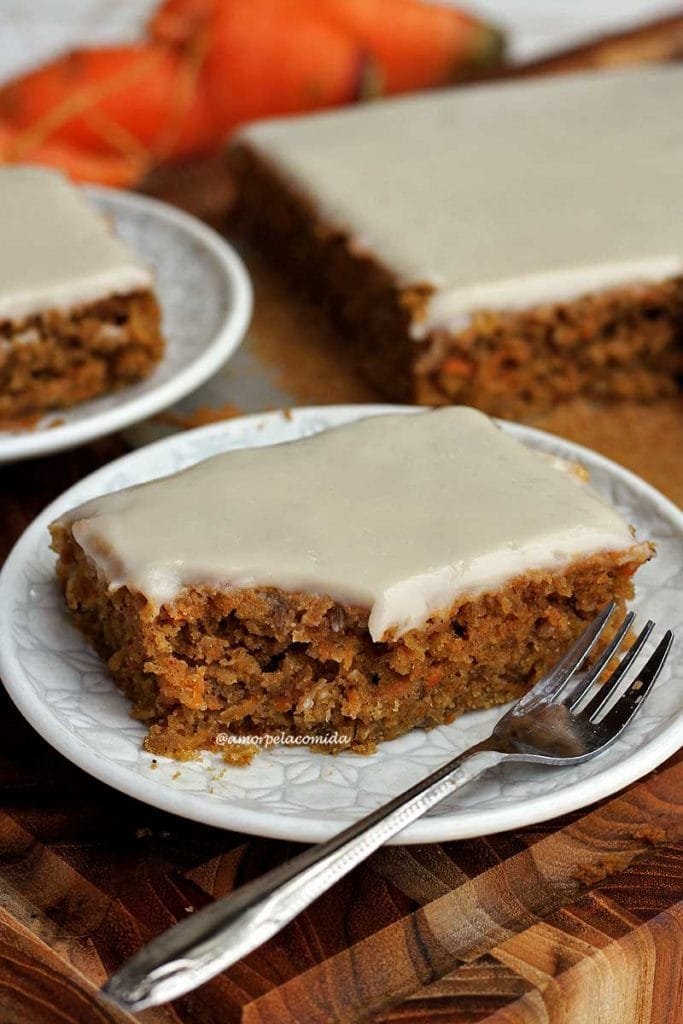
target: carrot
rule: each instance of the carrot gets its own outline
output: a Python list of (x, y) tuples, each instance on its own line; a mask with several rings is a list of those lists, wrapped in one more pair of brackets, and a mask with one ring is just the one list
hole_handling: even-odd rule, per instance
[(30, 155), (31, 162), (36, 162), (62, 170), (72, 180), (80, 182), (91, 182), (118, 188), (132, 188), (142, 177), (148, 167), (143, 160), (115, 155), (97, 155), (65, 144), (45, 143)]
[(76, 177), (118, 183), (134, 182), (144, 168), (170, 158), (217, 149), (231, 129), (255, 118), (335, 106), (376, 92), (396, 92), (437, 85), (466, 75), (500, 57), (500, 38), (494, 30), (459, 10), (414, 0), (164, 0), (148, 24), (149, 41), (139, 45), (74, 52), (0, 88), (0, 117), (12, 134), (9, 142), (0, 135), (0, 152), (9, 147), (11, 160), (34, 159), (62, 166)]
[(413, 0), (319, 0), (318, 8), (320, 15), (350, 34), (376, 61), (380, 69), (382, 91), (390, 94), (439, 85), (465, 77), (474, 70), (499, 62), (502, 48), (501, 37), (497, 31), (468, 14), (455, 8)]
[(170, 45), (184, 45), (193, 40), (199, 32), (206, 28), (212, 18), (216, 5), (215, 0), (164, 0), (153, 14), (147, 26), (147, 33), (150, 39)]
[(444, 361), (441, 368), (443, 372), (449, 375), (464, 377), (468, 377), (472, 375), (474, 367), (471, 362), (463, 358), (455, 356), (451, 356)]
[(140, 179), (147, 168), (143, 161), (116, 155), (103, 156), (90, 153), (67, 144), (53, 143), (44, 143), (26, 151), (22, 151), (21, 158), (17, 156), (17, 141), (20, 137), (18, 131), (0, 123), (0, 162), (7, 163), (21, 161), (50, 166), (60, 170), (73, 180), (83, 182), (94, 182), (115, 187), (130, 187)]
[(10, 158), (11, 151), (16, 137), (16, 132), (0, 122), (0, 162), (7, 162)]
[(425, 679), (425, 684), (427, 688), (432, 688), (438, 685), (441, 681), (445, 672), (442, 668), (436, 667), (428, 673)]
[(254, 118), (332, 106), (350, 101), (357, 97), (365, 64), (360, 48), (340, 30), (319, 18), (317, 0), (231, 0), (216, 6), (210, 29), (210, 43), (203, 75), (205, 91), (212, 104), (215, 117), (226, 130)]
[(48, 141), (70, 144), (104, 155), (113, 151), (125, 156), (139, 158), (149, 152), (157, 156), (179, 155), (205, 148), (214, 141), (216, 132), (209, 119), (209, 109), (197, 87), (197, 81), (184, 78), (186, 67), (182, 55), (154, 44), (75, 52), (15, 80), (0, 90), (0, 115), (23, 132), (26, 150)]
[[(497, 31), (469, 14), (458, 9), (420, 0), (320, 0), (315, 7), (316, 18), (336, 27), (359, 44), (380, 65), (383, 91), (391, 93), (432, 86), (465, 77), (473, 71), (499, 62), (502, 51), (501, 36)], [(150, 37), (170, 45), (186, 43), (211, 22), (220, 8), (231, 5), (221, 0), (164, 0), (153, 16), (148, 26)], [(296, 35), (298, 23), (293, 19), (287, 28)], [(258, 7), (260, 0), (253, 0), (253, 5)]]

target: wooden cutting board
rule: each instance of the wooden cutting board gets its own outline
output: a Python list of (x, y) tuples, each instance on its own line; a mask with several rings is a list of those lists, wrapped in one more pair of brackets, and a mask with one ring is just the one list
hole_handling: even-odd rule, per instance
[[(683, 756), (617, 796), (578, 814), (519, 831), (463, 842), (384, 849), (328, 893), (271, 942), (185, 1000), (138, 1015), (150, 1024), (316, 1024), (373, 1020), (390, 1024), (676, 1024), (683, 1019)], [(155, 811), (89, 778), (50, 749), (21, 718), (3, 694), (0, 709), (0, 1024), (101, 1024), (135, 1019), (101, 1002), (96, 991), (105, 978), (144, 943), (182, 917), (294, 854), (296, 845), (223, 832)], [(0, 560), (38, 509), (76, 479), (125, 450), (122, 441), (111, 439), (73, 453), (0, 469)]]

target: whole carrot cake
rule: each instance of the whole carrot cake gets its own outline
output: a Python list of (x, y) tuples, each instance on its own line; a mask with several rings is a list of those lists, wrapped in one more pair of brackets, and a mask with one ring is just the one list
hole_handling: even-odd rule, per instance
[(150, 373), (163, 351), (159, 308), (154, 294), (152, 276), (94, 208), (58, 173), (31, 167), (0, 168), (0, 424), (24, 419), (52, 409), (64, 408), (141, 379)]
[(509, 701), (528, 689), (608, 601), (616, 601), (622, 611), (633, 591), (631, 576), (652, 554), (652, 545), (635, 540), (631, 527), (563, 463), (526, 448), (475, 409), (455, 408), (371, 417), (291, 443), (226, 452), (171, 476), (95, 499), (61, 517), (51, 527), (59, 578), (74, 620), (105, 659), (114, 678), (148, 729), (148, 750), (183, 759), (199, 749), (215, 749), (229, 736), (302, 736), (363, 752), (410, 729), (449, 722), (465, 711)]
[(572, 75), (435, 92), (318, 115), (257, 123), (239, 132), (230, 156), (239, 187), (238, 220), (265, 253), (314, 294), (340, 328), (351, 359), (381, 391), (393, 398), (431, 404), (470, 404), (502, 417), (523, 418), (579, 396), (597, 402), (628, 400), (648, 402), (677, 393), (683, 365), (683, 132), (683, 67), (669, 67)]

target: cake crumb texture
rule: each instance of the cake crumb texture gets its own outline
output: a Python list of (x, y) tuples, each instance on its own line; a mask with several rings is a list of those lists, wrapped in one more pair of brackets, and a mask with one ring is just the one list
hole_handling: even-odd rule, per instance
[(397, 401), (430, 405), (467, 404), (495, 416), (523, 421), (579, 400), (613, 407), (630, 403), (651, 404), (679, 395), (683, 369), (683, 277), (675, 276), (648, 283), (633, 283), (513, 311), (483, 308), (475, 312), (465, 328), (432, 327), (421, 337), (414, 337), (425, 317), (434, 289), (427, 283), (403, 286), (379, 259), (359, 247), (350, 234), (325, 220), (312, 198), (283, 176), (278, 168), (245, 140), (233, 149), (230, 160), (239, 187), (239, 202), (234, 216), (236, 228), (253, 241), (266, 258), (322, 308), (344, 345), (346, 358), (380, 394)]
[[(275, 733), (321, 737), (335, 732), (347, 738), (342, 746), (359, 753), (373, 752), (377, 743), (400, 735), (416, 727), (427, 728), (450, 722), (467, 710), (491, 707), (521, 696), (548, 670), (603, 606), (612, 599), (619, 605), (605, 642), (623, 619), (626, 600), (633, 594), (632, 574), (652, 553), (647, 543), (616, 553), (602, 553), (575, 560), (561, 569), (528, 571), (495, 591), (458, 599), (448, 611), (431, 617), (423, 627), (376, 644), (368, 633), (368, 610), (323, 596), (264, 587), (226, 590), (187, 587), (176, 599), (156, 609), (140, 594), (124, 586), (112, 591), (62, 522), (53, 525), (53, 545), (59, 556), (58, 576), (74, 621), (106, 661), (114, 680), (133, 704), (133, 713), (148, 729), (145, 747), (153, 753), (186, 760), (201, 750), (226, 751), (215, 738), (221, 734), (256, 736)], [(237, 746), (228, 749), (227, 760), (244, 761), (254, 752)]]
[(147, 377), (162, 356), (164, 346), (160, 324), (160, 310), (154, 294), (149, 290), (111, 297), (66, 311), (54, 309), (30, 316), (21, 321), (0, 320), (0, 423), (11, 423), (52, 410), (65, 408), (125, 386)]

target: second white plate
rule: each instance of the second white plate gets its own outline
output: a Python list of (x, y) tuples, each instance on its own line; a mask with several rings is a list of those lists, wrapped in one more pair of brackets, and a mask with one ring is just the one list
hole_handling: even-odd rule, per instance
[(249, 277), (238, 254), (220, 235), (191, 216), (153, 198), (109, 189), (89, 187), (84, 192), (113, 221), (116, 230), (154, 273), (156, 292), (161, 305), (166, 348), (163, 358), (148, 378), (114, 393), (47, 414), (34, 428), (18, 431), (0, 431), (0, 463), (57, 452), (123, 428), (156, 413), (186, 395), (210, 378), (238, 347), (247, 328), (252, 310), (252, 291)]
[[(196, 761), (181, 763), (153, 757), (142, 749), (145, 728), (130, 718), (128, 703), (116, 689), (105, 668), (71, 624), (54, 580), (54, 556), (49, 549), (47, 525), (58, 514), (91, 497), (166, 474), (227, 449), (283, 442), (361, 417), (394, 410), (385, 406), (340, 406), (295, 410), (289, 417), (277, 412), (246, 417), (179, 434), (113, 462), (71, 488), (39, 516), (16, 545), (0, 576), (0, 617), (3, 624), (0, 673), (13, 700), (32, 725), (57, 750), (86, 771), (123, 792), (167, 811), (223, 828), (300, 841), (317, 841), (328, 837), (422, 777), (489, 732), (501, 709), (466, 714), (450, 726), (412, 733), (382, 745), (373, 756), (316, 754), (303, 748), (282, 748), (259, 753), (249, 767), (227, 767), (217, 755), (206, 754)], [(683, 672), (676, 647), (647, 704), (620, 741), (595, 760), (570, 769), (552, 769), (512, 764), (489, 772), (403, 832), (396, 843), (443, 841), (497, 832), (534, 823), (580, 808), (629, 784), (674, 753), (683, 739)], [(655, 540), (659, 555), (638, 573), (636, 610), (683, 635), (683, 513), (642, 480), (593, 452), (522, 426), (504, 424), (504, 429), (531, 446), (583, 463), (591, 474), (593, 485), (634, 523), (640, 536)]]

